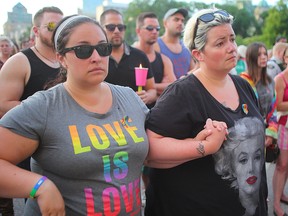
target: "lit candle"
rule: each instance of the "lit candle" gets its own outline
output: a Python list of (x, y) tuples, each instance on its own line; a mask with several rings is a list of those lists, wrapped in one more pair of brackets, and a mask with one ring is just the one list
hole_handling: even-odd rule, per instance
[(140, 65), (140, 66), (135, 68), (136, 85), (137, 87), (138, 85), (138, 91), (142, 91), (142, 87), (146, 85), (147, 78), (148, 68), (143, 68), (141, 64)]

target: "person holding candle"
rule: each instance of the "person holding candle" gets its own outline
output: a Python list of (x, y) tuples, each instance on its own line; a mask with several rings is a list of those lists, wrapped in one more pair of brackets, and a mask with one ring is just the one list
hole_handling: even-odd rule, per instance
[(153, 46), (157, 41), (159, 34), (160, 27), (158, 19), (156, 14), (152, 12), (144, 12), (139, 14), (136, 20), (136, 32), (139, 40), (134, 47), (139, 49), (143, 51), (147, 56), (151, 64), (153, 70), (156, 88), (157, 90), (157, 96), (161, 96), (160, 95), (168, 85), (176, 81), (176, 77), (173, 70), (173, 66), (171, 60), (165, 55), (155, 51)]
[[(123, 86), (127, 86), (133, 89), (139, 96), (146, 105), (152, 104), (156, 101), (157, 97), (156, 89), (155, 84), (153, 72), (149, 61), (145, 53), (125, 43), (124, 38), (126, 26), (123, 22), (122, 14), (118, 11), (113, 9), (110, 9), (103, 12), (100, 17), (100, 22), (106, 32), (109, 41), (112, 45), (112, 51), (111, 55), (109, 59), (109, 72), (105, 80), (110, 83), (119, 85)], [(147, 80), (145, 85), (141, 91), (138, 91), (138, 87), (136, 84), (135, 68), (141, 67), (148, 68)]]

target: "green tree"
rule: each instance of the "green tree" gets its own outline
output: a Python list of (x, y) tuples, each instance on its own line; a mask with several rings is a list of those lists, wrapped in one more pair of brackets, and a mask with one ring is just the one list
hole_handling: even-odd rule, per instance
[(287, 9), (288, 0), (281, 0), (277, 3), (278, 4), (268, 11), (268, 15), (264, 22), (264, 26), (262, 32), (263, 32), (263, 36), (264, 42), (267, 46), (268, 47), (272, 47), (276, 37), (279, 35), (283, 35), (287, 37), (288, 36), (287, 32), (288, 14), (288, 7)]
[(154, 12), (157, 16), (161, 27), (160, 34), (161, 35), (164, 33), (163, 24), (162, 20), (164, 15), (169, 9), (174, 8), (185, 8), (189, 10), (190, 6), (187, 2), (181, 2), (173, 0), (140, 0), (133, 0), (129, 5), (126, 11), (123, 13), (124, 17), (124, 22), (127, 26), (125, 37), (125, 40), (130, 44), (137, 40), (136, 31), (135, 33), (136, 23), (136, 19), (138, 15), (142, 12)]

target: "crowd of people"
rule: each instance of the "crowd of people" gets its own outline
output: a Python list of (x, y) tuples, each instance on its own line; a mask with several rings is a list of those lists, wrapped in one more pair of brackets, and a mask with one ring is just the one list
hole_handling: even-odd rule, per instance
[[(138, 40), (130, 45), (125, 40), (126, 25), (120, 12), (114, 9), (105, 10), (98, 21), (83, 15), (64, 16), (60, 9), (54, 6), (41, 8), (34, 16), (30, 42), (22, 44), (19, 52), (13, 53), (13, 43), (8, 37), (0, 36), (0, 174), (0, 215), (13, 216), (13, 198), (25, 198), (24, 216), (54, 215), (142, 215), (142, 198), (141, 181), (145, 186), (145, 216), (220, 216), (268, 216), (268, 192), (265, 161), (265, 148), (277, 144), (280, 149), (273, 178), (273, 212), (275, 216), (288, 215), (281, 207), (280, 203), (288, 204), (288, 197), (284, 192), (288, 171), (288, 70), (288, 45), (285, 37), (277, 37), (270, 58), (266, 45), (260, 42), (237, 46), (233, 27), (234, 16), (224, 10), (215, 8), (198, 10), (184, 24), (189, 12), (183, 8), (172, 8), (163, 16), (164, 34), (159, 36), (160, 20), (154, 12), (144, 12), (138, 15), (135, 23)], [(140, 89), (136, 82), (136, 67), (149, 70)]]

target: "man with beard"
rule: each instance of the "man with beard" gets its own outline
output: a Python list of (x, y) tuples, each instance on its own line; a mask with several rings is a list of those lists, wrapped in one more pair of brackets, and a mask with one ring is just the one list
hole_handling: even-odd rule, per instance
[[(8, 111), (17, 105), (22, 101), (36, 92), (44, 89), (46, 84), (51, 80), (55, 79), (60, 70), (60, 65), (56, 59), (56, 55), (53, 49), (52, 38), (52, 33), (57, 24), (63, 17), (63, 13), (59, 8), (51, 6), (53, 7), (45, 7), (39, 10), (35, 15), (33, 19), (33, 31), (35, 35), (35, 45), (32, 47), (24, 50), (14, 55), (6, 61), (1, 70), (0, 75), (0, 118)], [(30, 157), (28, 159), (19, 164), (19, 166), (29, 170), (30, 168)]]
[[(109, 72), (105, 80), (110, 83), (119, 85), (123, 86), (127, 86), (133, 89), (147, 106), (155, 102), (157, 97), (154, 78), (151, 66), (146, 54), (139, 50), (128, 45), (124, 40), (126, 25), (124, 25), (122, 15), (118, 10), (110, 9), (103, 12), (100, 17), (100, 22), (106, 32), (108, 40), (112, 45), (112, 52), (109, 58)], [(141, 67), (148, 68), (147, 82), (142, 91), (138, 91), (138, 87), (136, 86), (135, 71), (135, 67)]]
[(180, 39), (184, 28), (184, 21), (188, 14), (187, 10), (183, 8), (178, 9), (173, 7), (172, 9), (168, 10), (164, 16), (163, 21), (164, 26), (165, 30), (163, 36), (159, 37), (157, 41), (154, 46), (155, 50), (167, 56), (172, 61), (175, 75), (177, 79), (187, 74), (191, 70), (193, 69), (195, 64), (190, 52), (184, 45)]
[[(36, 13), (33, 19), (33, 31), (36, 37), (34, 47), (23, 50), (9, 58), (2, 67), (0, 74), (0, 118), (8, 111), (17, 105), (22, 101), (36, 92), (44, 89), (46, 83), (55, 78), (59, 72), (60, 65), (56, 59), (55, 53), (53, 49), (52, 39), (52, 33), (57, 24), (63, 17), (63, 13), (58, 7), (44, 7)], [(4, 199), (0, 198), (0, 213), (6, 216), (14, 215), (13, 210), (13, 199)], [(18, 165), (26, 170), (30, 170), (30, 158), (28, 158)]]
[(154, 76), (157, 93), (157, 98), (167, 86), (176, 80), (176, 78), (174, 74), (173, 69), (172, 63), (168, 57), (155, 51), (153, 46), (157, 41), (159, 34), (160, 26), (156, 14), (152, 12), (144, 12), (139, 14), (136, 20), (136, 31), (139, 41), (135, 43), (134, 47), (143, 51), (147, 56), (151, 64)]

